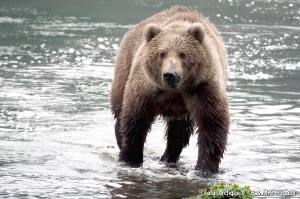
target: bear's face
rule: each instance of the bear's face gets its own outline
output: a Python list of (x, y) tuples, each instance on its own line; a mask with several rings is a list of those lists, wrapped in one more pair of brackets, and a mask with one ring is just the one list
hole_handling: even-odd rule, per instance
[(203, 25), (198, 23), (194, 24), (188, 24), (181, 23), (177, 24), (172, 24), (162, 29), (160, 29), (157, 25), (153, 24), (147, 25), (144, 32), (146, 45), (144, 52), (144, 70), (148, 78), (157, 86), (162, 89), (173, 90), (180, 90), (187, 89), (194, 86), (204, 80), (206, 72), (205, 53), (202, 44), (204, 37), (204, 29)]

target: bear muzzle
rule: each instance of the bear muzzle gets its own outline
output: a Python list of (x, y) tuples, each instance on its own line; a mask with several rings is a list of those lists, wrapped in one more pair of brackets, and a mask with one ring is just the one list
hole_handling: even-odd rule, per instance
[(169, 69), (163, 72), (163, 79), (166, 84), (171, 86), (173, 87), (177, 87), (181, 81), (181, 80), (180, 76), (176, 73), (176, 71), (172, 69)]

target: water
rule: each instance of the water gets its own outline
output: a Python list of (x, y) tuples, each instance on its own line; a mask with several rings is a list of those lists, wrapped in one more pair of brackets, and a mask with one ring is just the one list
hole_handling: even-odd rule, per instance
[[(194, 195), (199, 188), (223, 181), (251, 186), (252, 190), (299, 191), (300, 183), (300, 132), (299, 128), (300, 114), (300, 60), (299, 56), (300, 4), (299, 0), (262, 0), (248, 1), (244, 0), (182, 1), (110, 1), (90, 0), (86, 1), (68, 0), (61, 1), (12, 0), (0, 3), (0, 175), (0, 198), (137, 198), (178, 198)], [(114, 135), (114, 121), (110, 111), (109, 94), (113, 76), (113, 64), (121, 39), (125, 32), (141, 20), (175, 4), (182, 4), (203, 12), (221, 31), (228, 50), (229, 58), (229, 72), (228, 91), (232, 123), (227, 150), (220, 167), (221, 173), (212, 179), (200, 179), (193, 170), (197, 157), (196, 136), (192, 137), (189, 147), (184, 150), (177, 165), (166, 165), (159, 162), (166, 143), (163, 137), (164, 124), (158, 119), (147, 139), (144, 165), (140, 168), (130, 168), (117, 162), (118, 150)]]

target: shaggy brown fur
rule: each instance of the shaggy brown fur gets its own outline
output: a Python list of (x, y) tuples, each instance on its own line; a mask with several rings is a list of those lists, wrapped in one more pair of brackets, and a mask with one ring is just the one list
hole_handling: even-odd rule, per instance
[(180, 6), (176, 6), (157, 14), (143, 21), (127, 33), (122, 41), (115, 64), (115, 76), (112, 87), (111, 96), (112, 110), (116, 119), (115, 131), (118, 145), (121, 149), (119, 157), (121, 161), (139, 165), (143, 163), (143, 149), (147, 133), (156, 117), (160, 115), (166, 120), (167, 126), (166, 132), (167, 146), (161, 160), (167, 162), (176, 162), (183, 148), (188, 145), (190, 136), (193, 132), (194, 127), (198, 127), (198, 160), (195, 168), (208, 174), (217, 173), (219, 168), (219, 164), (225, 150), (230, 121), (226, 92), (227, 70), (227, 54), (219, 32), (202, 14)]

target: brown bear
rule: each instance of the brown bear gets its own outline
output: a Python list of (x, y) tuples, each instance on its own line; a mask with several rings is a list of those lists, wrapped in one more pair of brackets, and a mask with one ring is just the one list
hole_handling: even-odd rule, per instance
[(143, 149), (147, 134), (157, 116), (162, 116), (167, 123), (166, 134), (167, 143), (165, 151), (160, 160), (168, 163), (177, 161), (183, 148), (188, 145), (190, 137), (196, 127), (198, 135), (198, 160), (195, 168), (207, 174), (213, 174), (218, 172), (220, 162), (226, 147), (230, 121), (229, 106), (226, 92), (227, 70), (227, 53), (219, 31), (202, 14), (181, 6), (175, 6), (151, 17), (141, 22), (126, 34), (121, 42), (115, 63), (115, 77), (112, 85), (111, 96), (112, 111), (116, 119), (115, 130), (117, 142), (120, 149), (119, 160), (132, 165), (141, 165), (143, 161)]

